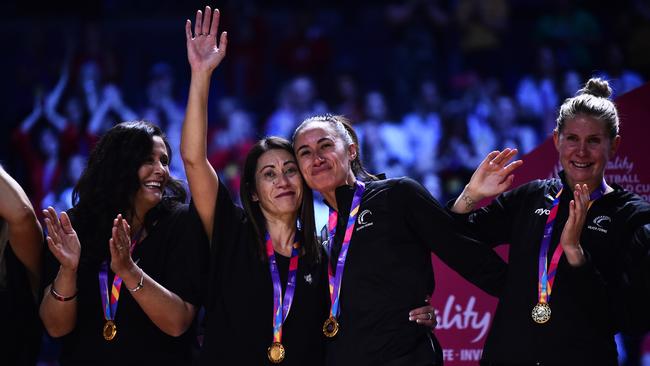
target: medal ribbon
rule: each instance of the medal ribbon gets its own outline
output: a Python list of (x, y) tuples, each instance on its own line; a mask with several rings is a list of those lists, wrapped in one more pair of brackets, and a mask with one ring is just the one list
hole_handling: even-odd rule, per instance
[(273, 341), (280, 343), (282, 336), (282, 325), (288, 315), (293, 300), (296, 284), (296, 274), (298, 266), (299, 248), (299, 242), (294, 239), (285, 293), (284, 300), (282, 298), (282, 291), (278, 267), (272, 242), (270, 236), (267, 231), (266, 236), (266, 248), (274, 291), (273, 328)]
[(360, 206), (362, 196), (365, 190), (365, 184), (357, 180), (355, 183), (356, 189), (353, 197), (347, 225), (338, 259), (336, 265), (336, 274), (332, 274), (331, 253), (334, 242), (338, 217), (338, 212), (330, 208), (328, 223), (329, 237), (328, 257), (330, 257), (330, 264), (328, 267), (328, 275), (331, 304), (330, 316), (336, 318), (339, 313), (339, 298), (344, 266), (346, 259), (349, 245)]
[[(538, 303), (548, 303), (550, 299), (552, 288), (560, 259), (563, 253), (561, 244), (558, 244), (552, 256), (550, 264), (547, 269), (547, 260), (549, 247), (553, 229), (554, 222), (557, 214), (560, 198), (562, 192), (564, 187), (562, 185), (552, 204), (551, 210), (545, 225), (543, 238), (541, 243), (538, 266)], [(587, 210), (590, 208), (594, 201), (603, 196), (606, 190), (606, 184), (604, 179), (598, 189), (590, 194), (590, 201)]]
[[(100, 265), (99, 278), (100, 295), (102, 302), (102, 306), (106, 322), (107, 321), (115, 319), (122, 281), (121, 277), (115, 274), (112, 284), (110, 296), (109, 296), (107, 279), (108, 275), (108, 261), (105, 261)], [(132, 253), (144, 229), (140, 229), (131, 241), (130, 249), (130, 253)]]

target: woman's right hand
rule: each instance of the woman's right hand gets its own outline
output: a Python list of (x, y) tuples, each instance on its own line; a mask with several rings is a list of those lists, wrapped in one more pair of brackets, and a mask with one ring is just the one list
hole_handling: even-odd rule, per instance
[(507, 190), (511, 185), (514, 179), (513, 171), (523, 164), (523, 160), (509, 161), (518, 153), (517, 149), (506, 148), (502, 151), (493, 151), (489, 153), (474, 172), (469, 182), (465, 187), (462, 193), (458, 198), (453, 206), (452, 211), (458, 213), (466, 213), (472, 211), (477, 203), (486, 198), (495, 196)]
[(79, 262), (81, 247), (77, 234), (73, 228), (69, 218), (65, 212), (61, 213), (59, 218), (55, 209), (51, 206), (43, 211), (48, 231), (48, 234), (46, 238), (49, 249), (60, 263), (61, 267), (72, 272), (76, 272)]
[(210, 72), (214, 70), (225, 57), (227, 46), (227, 32), (222, 32), (220, 39), (219, 45), (217, 45), (216, 37), (218, 32), (219, 19), (220, 15), (219, 10), (212, 11), (209, 6), (206, 6), (204, 14), (199, 9), (196, 14), (196, 19), (194, 27), (194, 37), (192, 36), (191, 21), (188, 19), (185, 26), (187, 50), (189, 63), (193, 72), (205, 71)]

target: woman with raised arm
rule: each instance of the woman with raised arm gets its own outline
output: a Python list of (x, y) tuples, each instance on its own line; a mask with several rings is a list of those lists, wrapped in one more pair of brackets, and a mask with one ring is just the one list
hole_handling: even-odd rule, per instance
[[(612, 94), (607, 81), (591, 78), (575, 97), (565, 100), (560, 109), (553, 137), (562, 168), (558, 179), (536, 180), (504, 193), (513, 181), (512, 172), (523, 163), (519, 160), (510, 162), (517, 150), (507, 149), (490, 153), (479, 166), (451, 209), (460, 221), (465, 223), (483, 240), (491, 246), (509, 242), (509, 261), (507, 281), (499, 302), (482, 357), (481, 365), (617, 365), (617, 352), (614, 336), (619, 330), (646, 331), (650, 328), (650, 205), (638, 196), (605, 180), (605, 167), (616, 151), (620, 142), (618, 114), (615, 105), (607, 98)], [(475, 203), (497, 194), (496, 199), (486, 207), (475, 210)]]
[(505, 264), (495, 253), (464, 234), (460, 225), (455, 225), (453, 218), (421, 185), (409, 178), (378, 179), (367, 172), (361, 163), (356, 133), (344, 117), (326, 115), (308, 118), (294, 132), (294, 149), (302, 175), (309, 187), (320, 192), (330, 208), (328, 250), (330, 261), (329, 275), (331, 306), (328, 319), (323, 323), (323, 333), (328, 338), (327, 351), (328, 365), (442, 365), (442, 350), (430, 332), (409, 322), (413, 316), (435, 317), (433, 313), (408, 313), (435, 289), (431, 258), (432, 251), (461, 274), (490, 293), (497, 294), (505, 271)]
[(4, 329), (0, 338), (3, 350), (2, 355), (3, 363), (10, 365), (32, 365), (36, 363), (42, 330), (38, 320), (37, 306), (36, 301), (41, 279), (43, 236), (40, 224), (29, 200), (21, 186), (0, 166), (0, 323)]
[[(211, 242), (209, 289), (206, 307), (206, 331), (200, 362), (207, 365), (221, 362), (225, 364), (260, 365), (279, 363), (286, 365), (324, 365), (325, 359), (322, 326), (329, 308), (327, 272), (327, 262), (315, 237), (313, 199), (301, 176), (289, 141), (275, 137), (267, 137), (256, 143), (248, 154), (244, 165), (240, 196), (243, 208), (236, 206), (208, 160), (206, 147), (208, 94), (211, 75), (226, 54), (227, 34), (222, 32), (217, 46), (219, 12), (206, 7), (205, 12), (197, 11), (193, 34), (190, 20), (186, 25), (188, 57), (192, 73), (188, 104), (182, 134), (181, 151), (193, 199), (204, 228)], [(418, 314), (433, 311), (430, 306), (417, 309)], [(432, 326), (431, 319), (421, 324)], [(420, 319), (424, 315), (417, 315), (413, 320)]]
[(172, 152), (161, 129), (147, 122), (136, 121), (120, 123), (109, 130), (100, 140), (90, 155), (87, 166), (73, 192), (73, 208), (58, 215), (52, 207), (43, 211), (48, 231), (47, 242), (52, 256), (39, 314), (50, 336), (62, 338), (60, 365), (142, 365), (146, 364), (189, 365), (198, 347), (193, 321), (201, 300), (201, 272), (206, 244), (200, 222), (193, 208), (184, 203), (186, 194), (182, 184), (168, 175)]
[(290, 143), (283, 139), (271, 137), (260, 140), (249, 152), (243, 170), (240, 196), (244, 209), (236, 206), (208, 160), (206, 147), (208, 94), (211, 75), (226, 54), (227, 36), (223, 31), (218, 47), (216, 41), (220, 13), (205, 7), (205, 12), (197, 11), (193, 37), (189, 19), (186, 25), (188, 58), (192, 73), (188, 104), (182, 134), (181, 151), (192, 196), (205, 231), (211, 242), (209, 289), (206, 307), (206, 329), (200, 364), (262, 365), (280, 362), (285, 365), (318, 365), (324, 363), (323, 342), (319, 328), (327, 309), (327, 282), (324, 264), (315, 236), (311, 191), (305, 187), (297, 167)]

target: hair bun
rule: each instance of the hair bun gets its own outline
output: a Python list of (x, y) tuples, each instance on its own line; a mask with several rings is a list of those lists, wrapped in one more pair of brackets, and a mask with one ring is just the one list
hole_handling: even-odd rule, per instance
[(599, 78), (590, 78), (587, 82), (583, 88), (578, 91), (577, 95), (587, 94), (603, 98), (608, 98), (612, 95), (612, 90), (607, 81), (603, 79)]

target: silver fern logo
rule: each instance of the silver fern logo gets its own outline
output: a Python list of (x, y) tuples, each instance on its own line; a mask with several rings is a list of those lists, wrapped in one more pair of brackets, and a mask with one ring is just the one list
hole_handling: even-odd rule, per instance
[(597, 217), (592, 220), (593, 225), (588, 225), (587, 228), (591, 230), (598, 231), (603, 233), (607, 233), (608, 231), (609, 224), (611, 223), (611, 218), (608, 216), (602, 215)]

